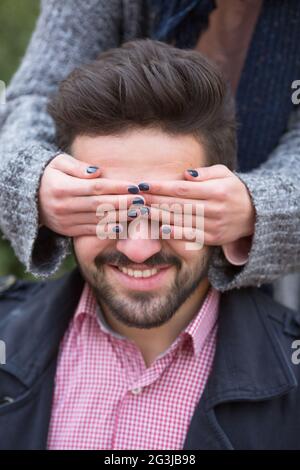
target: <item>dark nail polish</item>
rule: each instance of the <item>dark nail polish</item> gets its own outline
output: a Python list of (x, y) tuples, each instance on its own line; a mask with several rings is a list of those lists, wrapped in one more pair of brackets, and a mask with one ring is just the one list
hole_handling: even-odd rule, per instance
[(128, 211), (128, 216), (134, 218), (138, 216), (136, 215), (138, 215), (136, 210), (132, 209)]
[(139, 189), (142, 191), (148, 191), (150, 189), (149, 184), (145, 183), (142, 183), (138, 184)]
[(129, 186), (128, 188), (128, 192), (132, 194), (136, 194), (139, 193), (139, 188), (135, 186)]
[(145, 207), (141, 207), (140, 210), (141, 214), (144, 215), (148, 215), (150, 213), (150, 209), (148, 207), (144, 206)]
[(133, 198), (132, 204), (142, 204), (142, 206), (145, 202), (144, 199), (143, 199), (139, 197), (134, 199)]
[(122, 227), (118, 225), (117, 225), (112, 228), (113, 232), (118, 233), (120, 233), (122, 231)]
[(89, 174), (95, 173), (99, 168), (100, 167), (94, 166), (89, 166), (88, 168), (87, 166), (86, 172)]
[(163, 226), (162, 228), (162, 232), (165, 234), (167, 234), (171, 233), (171, 228), (168, 226)]
[(190, 170), (187, 170), (189, 174), (193, 177), (195, 177), (199, 176), (198, 171), (192, 169), (188, 169)]

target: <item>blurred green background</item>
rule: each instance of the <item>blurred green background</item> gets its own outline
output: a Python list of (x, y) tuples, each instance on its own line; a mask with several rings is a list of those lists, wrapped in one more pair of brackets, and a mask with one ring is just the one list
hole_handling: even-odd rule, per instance
[[(18, 67), (24, 53), (39, 14), (40, 6), (40, 0), (0, 0), (0, 18), (1, 22), (0, 33), (0, 79), (9, 85), (10, 79)], [(13, 274), (20, 278), (35, 279), (30, 274), (26, 273), (21, 263), (17, 260), (11, 247), (7, 240), (3, 240), (1, 232), (0, 233), (0, 275)], [(73, 257), (69, 257), (60, 270), (54, 277), (57, 277), (67, 270), (71, 269), (74, 265)]]

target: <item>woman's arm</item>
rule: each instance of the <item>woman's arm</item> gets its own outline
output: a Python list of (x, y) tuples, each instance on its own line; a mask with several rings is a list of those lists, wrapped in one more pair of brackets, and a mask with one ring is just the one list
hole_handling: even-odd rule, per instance
[(58, 84), (76, 66), (94, 59), (102, 51), (119, 45), (122, 10), (121, 0), (70, 0), (66, 1), (56, 0), (42, 0), (41, 5), (41, 13), (24, 57), (19, 68), (13, 77), (7, 89), (6, 104), (0, 107), (0, 227), (4, 235), (11, 243), (16, 254), (27, 270), (37, 275), (50, 275), (56, 271), (68, 250), (69, 238), (58, 235), (45, 227), (39, 228), (38, 193), (41, 177), (46, 166), (59, 151), (55, 143), (55, 131), (54, 124), (46, 109), (49, 95), (56, 91)]
[(278, 145), (270, 155), (267, 161), (258, 168), (248, 173), (237, 173), (240, 178), (246, 185), (250, 193), (256, 212), (255, 230), (247, 263), (242, 267), (233, 266), (226, 260), (221, 250), (218, 249), (213, 259), (209, 275), (211, 281), (216, 288), (222, 291), (249, 285), (257, 285), (270, 282), (287, 273), (300, 269), (300, 107), (292, 113), (287, 132), (282, 137)]

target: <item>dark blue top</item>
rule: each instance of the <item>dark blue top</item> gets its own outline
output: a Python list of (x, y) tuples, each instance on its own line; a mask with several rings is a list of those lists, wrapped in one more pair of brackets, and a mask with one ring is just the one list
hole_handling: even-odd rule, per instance
[[(247, 171), (257, 167), (268, 158), (269, 154), (277, 145), (281, 136), (285, 132), (290, 114), (295, 106), (291, 100), (291, 85), (293, 81), (300, 78), (300, 0), (265, 0), (253, 34), (244, 66), (242, 71), (236, 96), (237, 118), (239, 123), (238, 134), (238, 158), (240, 171)], [(150, 5), (156, 12), (156, 20), (151, 34), (152, 38), (171, 43), (173, 40), (178, 48), (194, 48), (200, 33), (207, 26), (209, 13), (215, 8), (215, 2), (210, 0), (151, 0)]]

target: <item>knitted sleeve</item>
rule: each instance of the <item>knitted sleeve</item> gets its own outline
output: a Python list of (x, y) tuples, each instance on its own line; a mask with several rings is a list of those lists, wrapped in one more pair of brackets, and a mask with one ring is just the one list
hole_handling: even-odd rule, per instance
[(49, 95), (56, 90), (60, 81), (76, 66), (94, 59), (101, 51), (119, 45), (120, 25), (122, 10), (121, 0), (70, 0), (66, 1), (56, 0), (42, 0), (40, 15), (23, 59), (7, 88), (6, 104), (0, 106), (0, 228), (5, 238), (9, 240), (16, 254), (27, 270), (36, 275), (50, 275), (55, 272), (68, 251), (69, 238), (58, 235), (46, 228), (38, 228), (38, 190), (41, 177), (46, 165), (59, 151), (54, 142), (55, 130), (54, 124), (46, 109)]
[(257, 285), (270, 282), (286, 274), (300, 269), (300, 108), (292, 112), (287, 131), (280, 140), (279, 144), (270, 155), (267, 161), (257, 168), (248, 173), (236, 173), (246, 185), (252, 198), (256, 212), (255, 230), (247, 263), (241, 267), (231, 265), (225, 258), (221, 249), (216, 250), (210, 269), (210, 278), (213, 285), (222, 291), (244, 286)]

